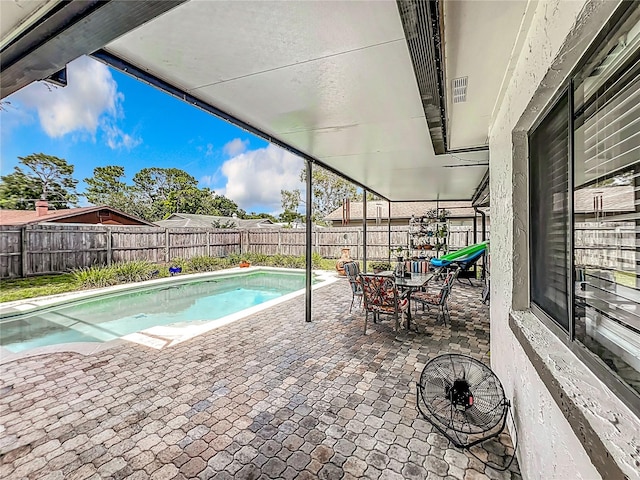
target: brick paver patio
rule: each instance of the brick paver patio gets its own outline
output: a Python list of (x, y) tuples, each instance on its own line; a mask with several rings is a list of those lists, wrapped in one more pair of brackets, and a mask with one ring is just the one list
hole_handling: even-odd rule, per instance
[[(410, 333), (404, 341), (396, 341), (391, 322), (370, 325), (366, 336), (362, 334), (363, 318), (358, 310), (349, 316), (350, 290), (345, 279), (314, 292), (314, 322), (304, 323), (304, 298), (300, 297), (178, 345), (158, 351), (134, 344), (118, 346), (91, 356), (69, 353), (58, 353), (16, 361), (0, 367), (0, 478), (31, 478), (70, 479), (101, 478), (214, 478), (218, 479), (299, 478), (463, 479), (468, 480), (520, 478), (516, 461), (508, 472), (496, 472), (465, 452), (454, 448), (416, 413), (415, 384), (425, 363), (438, 354), (449, 352), (467, 353), (488, 363), (489, 340), (488, 307), (480, 304), (480, 289), (455, 284), (451, 301), (452, 326), (434, 325), (435, 314), (417, 322), (432, 335)], [(507, 433), (476, 452), (481, 458), (503, 463), (503, 456), (512, 451)]]

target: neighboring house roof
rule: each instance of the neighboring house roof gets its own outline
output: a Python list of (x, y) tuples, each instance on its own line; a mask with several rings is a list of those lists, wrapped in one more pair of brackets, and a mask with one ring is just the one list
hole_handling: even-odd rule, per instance
[(176, 213), (164, 220), (155, 222), (156, 225), (166, 228), (179, 228), (184, 227), (207, 228), (215, 228), (218, 226), (245, 229), (271, 227), (278, 227), (268, 219), (261, 218), (255, 219), (242, 219), (231, 217), (191, 214)]
[[(424, 215), (426, 211), (437, 207), (449, 211), (449, 218), (468, 218), (474, 216), (474, 210), (470, 201), (444, 201), (434, 202), (392, 202), (391, 207), (391, 215), (392, 219), (410, 219), (412, 215), (419, 216)], [(367, 202), (367, 219), (387, 219), (388, 215), (388, 205), (386, 201), (381, 202), (376, 200)], [(362, 202), (350, 202), (350, 221), (355, 221), (362, 220), (363, 206)], [(342, 221), (342, 206), (325, 217), (325, 220), (336, 221)]]
[(14, 210), (0, 209), (0, 225), (23, 225), (50, 222), (58, 222), (61, 220), (69, 220), (62, 223), (74, 223), (73, 218), (77, 216), (102, 210), (108, 210), (122, 216), (133, 220), (143, 225), (154, 226), (154, 224), (111, 207), (102, 205), (103, 206), (97, 206), (81, 207), (68, 209), (50, 210), (44, 215), (39, 215), (37, 211), (33, 210)]
[(575, 191), (574, 200), (574, 211), (577, 213), (586, 213), (598, 211), (603, 212), (635, 212), (635, 190), (634, 186), (629, 185), (627, 186), (619, 186), (591, 187), (580, 189)]

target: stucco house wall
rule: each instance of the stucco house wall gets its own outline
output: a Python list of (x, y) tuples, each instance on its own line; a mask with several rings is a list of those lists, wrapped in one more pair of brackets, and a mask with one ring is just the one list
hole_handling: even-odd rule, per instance
[[(490, 153), (491, 229), (491, 364), (504, 386), (506, 395), (512, 399), (519, 440), (518, 457), (524, 479), (542, 479), (638, 478), (638, 434), (640, 421), (564, 344), (529, 311), (527, 132), (549, 103), (618, 5), (619, 1), (550, 0), (530, 3), (531, 26), (502, 101), (496, 111), (489, 134)], [(616, 421), (620, 428), (611, 428)]]

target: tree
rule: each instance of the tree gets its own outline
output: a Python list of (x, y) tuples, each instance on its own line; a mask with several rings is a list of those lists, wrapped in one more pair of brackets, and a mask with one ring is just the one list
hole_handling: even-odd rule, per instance
[(202, 205), (202, 214), (225, 216), (231, 217), (235, 214), (239, 218), (245, 218), (246, 212), (238, 206), (236, 202), (222, 195), (218, 195), (213, 191), (207, 188), (201, 190), (203, 196)]
[(75, 189), (78, 181), (73, 178), (74, 167), (65, 160), (57, 157), (40, 153), (18, 158), (19, 162), (29, 170), (25, 171), (19, 166), (14, 167), (13, 173), (0, 177), (0, 206), (4, 208), (19, 209), (23, 210), (32, 209), (36, 200), (41, 199), (47, 200), (58, 208), (69, 208), (77, 203), (77, 194)]
[(275, 223), (276, 222), (278, 221), (276, 217), (268, 213), (260, 213), (250, 212), (252, 213), (245, 214), (243, 218), (248, 219), (267, 219)]
[(236, 215), (241, 218), (246, 214), (235, 202), (207, 188), (199, 188), (195, 178), (183, 170), (174, 168), (144, 168), (133, 176), (133, 185), (127, 185), (124, 181), (124, 168), (120, 166), (95, 167), (93, 177), (85, 179), (88, 187), (85, 195), (89, 201), (95, 204), (105, 204), (150, 221), (154, 221), (166, 218), (174, 213), (184, 213), (225, 216)]
[(166, 168), (153, 167), (144, 168), (134, 175), (133, 179), (134, 185), (140, 196), (151, 208), (150, 219), (154, 221), (165, 218), (174, 213), (180, 212), (187, 213), (194, 213), (193, 197), (197, 187), (197, 180), (192, 176), (183, 170), (175, 168)]
[(93, 177), (83, 179), (88, 186), (85, 192), (85, 196), (88, 201), (95, 205), (107, 205), (124, 211), (130, 213), (133, 194), (131, 187), (121, 180), (124, 178), (125, 170), (123, 166), (107, 166), (103, 167), (96, 167), (93, 171)]
[[(346, 197), (355, 200), (362, 198), (358, 193), (356, 186), (325, 169), (318, 167), (314, 167), (312, 174), (312, 197), (313, 205), (312, 218), (315, 223), (323, 223), (326, 216), (340, 206)], [(300, 219), (303, 216), (298, 213), (299, 207), (304, 204), (301, 195), (300, 189), (292, 190), (281, 190), (281, 201), (284, 212), (282, 213), (288, 218), (294, 218), (296, 213)], [(306, 182), (306, 169), (303, 169), (300, 174), (300, 182)]]

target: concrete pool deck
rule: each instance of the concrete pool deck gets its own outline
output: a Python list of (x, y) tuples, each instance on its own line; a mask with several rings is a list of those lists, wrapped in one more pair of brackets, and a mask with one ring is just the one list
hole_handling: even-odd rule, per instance
[[(138, 344), (121, 345), (87, 355), (65, 351), (16, 360), (0, 366), (0, 478), (221, 478), (317, 478), (458, 479), (471, 480), (520, 478), (516, 461), (506, 473), (490, 469), (466, 452), (454, 448), (416, 413), (415, 384), (426, 361), (444, 352), (468, 353), (488, 364), (489, 342), (489, 308), (480, 303), (481, 288), (455, 284), (451, 300), (451, 326), (435, 325), (434, 315), (417, 315), (417, 321), (430, 335), (411, 333), (398, 342), (389, 322), (371, 325), (366, 335), (362, 334), (363, 316), (359, 310), (348, 315), (351, 293), (347, 281), (342, 279), (313, 292), (313, 323), (304, 323), (304, 296), (300, 296), (161, 351)], [(476, 453), (482, 458), (500, 462), (512, 450), (509, 436), (505, 433)]]

